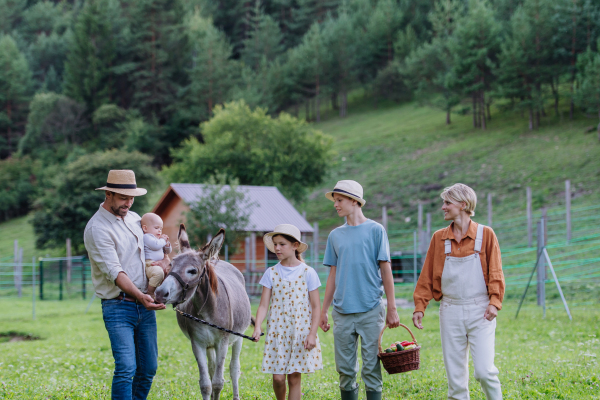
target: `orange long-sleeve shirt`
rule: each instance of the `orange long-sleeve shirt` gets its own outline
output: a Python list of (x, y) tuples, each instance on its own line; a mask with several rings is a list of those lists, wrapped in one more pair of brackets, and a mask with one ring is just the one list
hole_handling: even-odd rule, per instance
[[(453, 233), (453, 223), (448, 227), (436, 231), (432, 237), (422, 270), (413, 295), (415, 306), (415, 312), (424, 312), (431, 299), (440, 301), (443, 295), (441, 289), (441, 279), (445, 261), (445, 239), (451, 239), (451, 257), (466, 257), (475, 253), (474, 248), (478, 224), (471, 220), (466, 236), (458, 243)], [(501, 310), (505, 287), (501, 256), (498, 240), (493, 230), (486, 226), (484, 230), (482, 246), (480, 256), (483, 274), (488, 291), (490, 304)]]

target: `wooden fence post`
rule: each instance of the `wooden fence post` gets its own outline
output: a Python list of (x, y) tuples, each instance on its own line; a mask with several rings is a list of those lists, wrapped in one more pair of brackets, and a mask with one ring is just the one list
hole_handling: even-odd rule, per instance
[(487, 205), (488, 203), (487, 212), (488, 226), (491, 227), (492, 227), (492, 194), (490, 193), (488, 193), (487, 198)]
[(18, 251), (18, 261), (16, 265), (16, 270), (15, 279), (17, 283), (17, 287), (18, 297), (21, 298), (22, 296), (22, 286), (23, 278), (22, 280), (23, 275), (22, 270), (23, 272), (23, 249), (21, 246)]
[(531, 187), (527, 187), (526, 189), (527, 203), (526, 207), (527, 215), (527, 231), (528, 247), (532, 247), (532, 194)]
[(312, 251), (313, 259), (313, 268), (318, 271), (319, 257), (319, 226), (318, 222), (314, 222), (316, 223), (313, 223), (313, 247)]
[(386, 231), (387, 233), (388, 227), (388, 221), (387, 208), (386, 206), (382, 206), (382, 224), (384, 228)]
[(570, 180), (565, 180), (565, 189), (566, 211), (566, 238), (567, 242), (570, 242), (572, 238), (571, 236), (572, 232), (571, 221), (571, 189)]

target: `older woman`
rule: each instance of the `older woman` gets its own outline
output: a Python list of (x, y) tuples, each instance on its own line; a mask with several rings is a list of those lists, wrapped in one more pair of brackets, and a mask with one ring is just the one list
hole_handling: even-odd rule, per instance
[(440, 328), (443, 357), (448, 379), (448, 399), (458, 400), (469, 399), (468, 378), (468, 353), (470, 348), (474, 365), (474, 376), (479, 382), (488, 400), (502, 399), (501, 385), (498, 376), (498, 369), (494, 366), (496, 316), (502, 305), (505, 284), (502, 270), (500, 248), (495, 234), (492, 229), (472, 221), (477, 200), (475, 192), (464, 184), (458, 183), (445, 189), (441, 195), (443, 202), (442, 209), (446, 221), (453, 221), (449, 226), (434, 233), (427, 254), (414, 294), (415, 310), (413, 314), (413, 323), (418, 329), (422, 329), (422, 321), (426, 307), (431, 299), (440, 300)]

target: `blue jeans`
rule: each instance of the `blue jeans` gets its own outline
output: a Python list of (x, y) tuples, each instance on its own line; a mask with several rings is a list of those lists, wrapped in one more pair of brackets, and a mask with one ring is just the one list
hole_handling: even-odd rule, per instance
[(112, 382), (112, 400), (139, 400), (146, 399), (150, 390), (153, 378), (157, 369), (157, 332), (155, 312), (147, 310), (140, 304), (123, 300), (102, 300), (103, 319), (108, 333), (115, 362), (115, 369)]

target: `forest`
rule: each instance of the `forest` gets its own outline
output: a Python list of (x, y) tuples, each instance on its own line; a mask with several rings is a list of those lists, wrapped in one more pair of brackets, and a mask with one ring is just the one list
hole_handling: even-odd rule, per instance
[[(322, 121), (324, 109), (333, 110), (342, 118), (352, 112), (347, 96), (360, 90), (374, 108), (383, 102), (413, 101), (445, 111), (447, 125), (452, 123), (452, 114), (472, 114), (473, 126), (484, 131), (492, 122), (490, 108), (494, 106), (520, 114), (528, 130), (536, 130), (545, 116), (559, 113), (559, 105), (568, 103), (570, 119), (578, 112), (600, 120), (600, 0), (111, 0), (59, 1), (0, 0), (0, 222), (36, 210), (35, 226), (55, 232), (58, 244), (65, 236), (65, 218), (86, 218), (85, 206), (87, 190), (101, 183), (110, 166), (140, 169), (139, 183), (151, 185), (157, 181), (159, 170), (165, 179), (205, 181), (220, 173), (243, 184), (275, 184), (287, 193), (319, 184), (328, 167), (327, 160), (332, 150), (331, 140), (307, 123)], [(64, 193), (78, 193), (80, 206), (68, 207), (59, 200)], [(290, 174), (295, 184), (276, 172), (292, 162), (298, 169)], [(276, 157), (281, 145), (285, 141), (288, 149)], [(307, 149), (303, 156), (294, 153), (293, 148)], [(51, 239), (37, 244), (52, 245)], [(242, 159), (243, 167), (232, 162)]]

